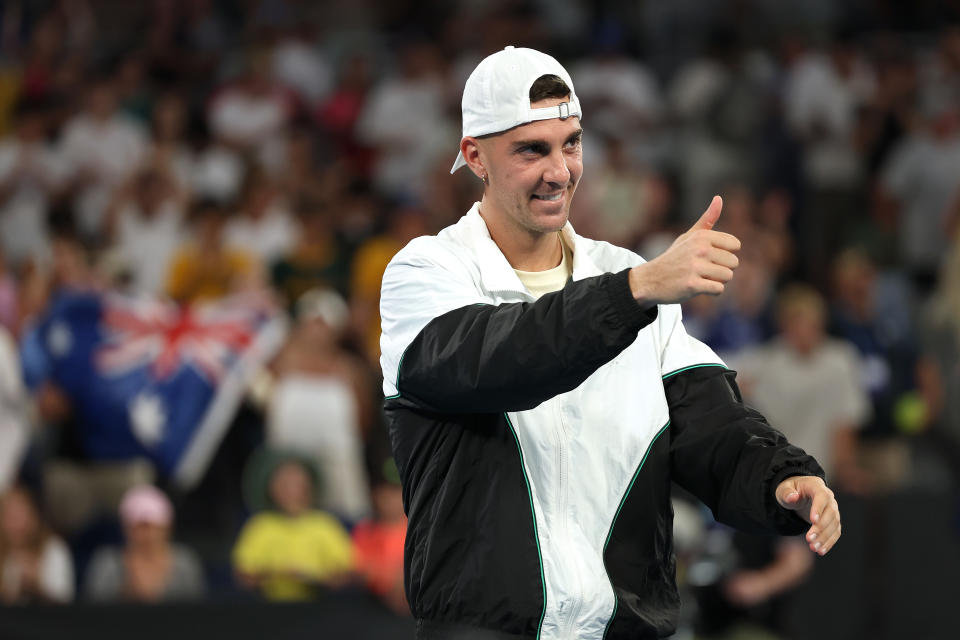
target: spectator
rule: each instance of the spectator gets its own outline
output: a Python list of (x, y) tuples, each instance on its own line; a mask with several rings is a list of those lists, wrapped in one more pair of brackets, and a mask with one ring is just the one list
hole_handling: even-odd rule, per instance
[(117, 191), (107, 213), (107, 229), (123, 264), (131, 275), (131, 290), (141, 293), (155, 295), (162, 292), (172, 256), (182, 241), (182, 226), (186, 204), (186, 194), (178, 188), (173, 176), (163, 171), (151, 168), (143, 171), (132, 177), (128, 184)]
[(5, 605), (35, 603), (67, 603), (74, 599), (73, 562), (67, 547), (61, 539), (56, 536), (42, 520), (32, 496), (25, 488), (14, 486), (0, 495), (0, 603)]
[(195, 242), (181, 247), (174, 256), (167, 274), (166, 291), (175, 300), (186, 303), (220, 298), (230, 293), (249, 286), (256, 281), (256, 261), (252, 255), (227, 244), (224, 238), (224, 228), (226, 224), (226, 214), (221, 205), (211, 200), (203, 200), (194, 205), (193, 216)]
[(743, 350), (759, 346), (773, 336), (771, 301), (773, 286), (772, 274), (766, 266), (754, 261), (743, 261), (738, 268), (736, 281), (731, 283), (729, 295), (715, 303), (699, 303), (713, 307), (713, 312), (701, 320), (698, 336), (724, 358), (734, 357)]
[(667, 212), (663, 204), (662, 177), (654, 171), (640, 166), (630, 158), (624, 145), (620, 139), (611, 137), (606, 144), (606, 157), (588, 183), (584, 185), (589, 205), (589, 215), (580, 215), (577, 219), (577, 231), (591, 237), (610, 242), (619, 246), (636, 246), (654, 229), (661, 223)]
[(173, 180), (177, 189), (185, 194), (191, 194), (195, 165), (194, 153), (186, 139), (188, 120), (187, 106), (179, 94), (171, 92), (161, 96), (153, 106), (152, 117), (153, 133), (151, 157), (148, 164)]
[(271, 266), (271, 279), (274, 286), (292, 311), (295, 302), (311, 288), (329, 288), (345, 294), (350, 271), (347, 250), (335, 233), (333, 226), (333, 212), (323, 202), (312, 199), (304, 199), (299, 202), (297, 212), (301, 231), (298, 235), (294, 246)]
[(387, 606), (404, 616), (409, 613), (403, 586), (404, 556), (404, 547), (407, 523), (403, 505), (402, 490), (393, 458), (386, 458), (376, 476), (372, 490), (374, 509), (374, 519), (361, 521), (353, 530), (352, 537), (355, 553), (355, 569), (361, 577), (367, 589), (382, 599)]
[(960, 459), (960, 394), (955, 392), (960, 386), (960, 285), (960, 233), (957, 233), (943, 267), (939, 284), (924, 310), (920, 333), (921, 351), (922, 355), (919, 368), (918, 391), (923, 402), (919, 428), (930, 428), (945, 436), (950, 445), (954, 468)]
[(731, 360), (732, 366), (740, 372), (743, 392), (748, 403), (754, 405), (796, 445), (822, 460), (834, 483), (842, 489), (861, 492), (868, 489), (868, 481), (857, 460), (857, 433), (869, 417), (870, 405), (859, 376), (860, 360), (851, 345), (827, 337), (825, 333), (826, 307), (822, 297), (814, 290), (804, 285), (792, 285), (780, 294), (777, 305), (778, 337), (765, 345), (745, 352)]
[(125, 539), (124, 548), (103, 548), (94, 555), (88, 568), (84, 588), (84, 596), (90, 600), (100, 602), (128, 601), (150, 603), (201, 599), (206, 591), (204, 573), (199, 561), (193, 551), (171, 542), (173, 522), (173, 508), (167, 497), (158, 489), (149, 485), (139, 485), (127, 491), (120, 505), (119, 513)]
[(295, 243), (299, 233), (296, 222), (290, 215), (275, 181), (267, 173), (253, 168), (247, 175), (243, 185), (239, 211), (228, 221), (224, 230), (224, 239), (227, 245), (244, 251), (256, 257), (260, 264), (268, 265), (286, 253)]
[(265, 52), (258, 51), (251, 54), (245, 75), (237, 81), (220, 89), (211, 101), (207, 116), (210, 130), (220, 140), (232, 148), (255, 158), (260, 165), (269, 168), (281, 160), (285, 143), (286, 128), (294, 114), (294, 104), (289, 93), (271, 79), (268, 58)]
[(370, 514), (369, 491), (363, 463), (363, 443), (373, 421), (374, 386), (370, 376), (359, 360), (340, 345), (348, 319), (348, 309), (342, 298), (332, 291), (312, 290), (301, 296), (296, 305), (297, 325), (272, 366), (274, 381), (267, 408), (267, 443), (274, 448), (296, 450), (316, 461), (323, 474), (324, 481), (317, 494), (319, 505), (349, 521), (355, 521)]
[(29, 441), (30, 425), (27, 418), (29, 397), (23, 380), (17, 346), (10, 332), (4, 327), (0, 325), (0, 495), (12, 486), (19, 473), (21, 463)]
[(11, 264), (18, 264), (28, 259), (41, 260), (48, 259), (50, 239), (46, 221), (49, 207), (63, 183), (65, 166), (46, 140), (47, 113), (42, 105), (23, 102), (19, 104), (14, 115), (15, 133), (0, 142), (0, 246)]
[(944, 92), (928, 96), (924, 107), (924, 126), (906, 136), (892, 152), (881, 173), (877, 216), (885, 223), (898, 241), (899, 260), (921, 294), (928, 293), (934, 284), (950, 238), (948, 234), (954, 202), (960, 195), (960, 107), (957, 102), (957, 95)]
[(350, 296), (354, 325), (361, 336), (365, 355), (373, 366), (379, 366), (380, 348), (380, 328), (379, 297), (382, 278), (388, 263), (396, 253), (414, 238), (429, 233), (426, 217), (422, 211), (415, 207), (399, 207), (393, 211), (388, 220), (388, 227), (385, 233), (368, 239), (358, 249), (353, 260), (351, 271)]
[(320, 588), (335, 586), (344, 580), (352, 564), (352, 548), (349, 536), (341, 524), (333, 517), (315, 508), (318, 474), (310, 462), (296, 456), (263, 450), (249, 463), (245, 485), (249, 502), (255, 507), (264, 508), (244, 525), (233, 551), (233, 561), (238, 580), (245, 587), (258, 590), (268, 600), (304, 600), (314, 597)]
[(370, 59), (361, 55), (353, 55), (344, 63), (340, 72), (339, 83), (324, 103), (317, 109), (315, 117), (317, 126), (332, 139), (338, 158), (356, 175), (369, 178), (372, 165), (371, 150), (360, 142), (357, 137), (357, 123), (363, 111), (372, 84)]
[(0, 326), (15, 334), (19, 331), (20, 320), (19, 285), (6, 260), (3, 247), (0, 245)]
[(658, 127), (664, 115), (664, 102), (656, 76), (636, 58), (624, 55), (620, 49), (622, 45), (618, 36), (611, 36), (615, 41), (600, 43), (597, 54), (583, 60), (571, 70), (572, 76), (578, 78), (577, 95), (591, 115), (591, 130), (632, 146), (625, 150), (628, 157), (638, 157), (647, 162), (662, 160), (656, 150), (658, 134), (663, 129)]
[[(846, 29), (841, 31), (826, 52), (809, 51), (799, 56), (788, 74), (783, 95), (785, 120), (789, 128), (803, 145), (803, 173), (809, 192), (803, 216), (799, 217), (799, 242), (806, 272), (820, 284), (826, 281), (830, 254), (837, 249), (836, 242), (845, 240), (863, 207), (862, 185), (865, 179), (865, 160), (858, 146), (857, 137), (860, 111), (875, 101), (877, 81), (872, 63), (860, 53), (855, 43), (853, 33)], [(828, 224), (836, 226), (834, 233), (824, 235), (821, 230)]]
[(333, 71), (317, 45), (311, 28), (302, 25), (288, 30), (280, 39), (273, 51), (272, 57), (273, 75), (282, 85), (295, 92), (300, 101), (310, 109), (325, 98), (331, 90), (333, 83)]
[(446, 150), (456, 145), (449, 140), (456, 136), (443, 109), (445, 95), (438, 52), (434, 46), (425, 42), (408, 45), (400, 54), (401, 70), (399, 76), (387, 78), (373, 90), (356, 125), (359, 140), (376, 148), (377, 152), (373, 173), (373, 182), (385, 194), (397, 197), (415, 197), (419, 195), (418, 188), (437, 160), (446, 157)]
[(893, 431), (893, 417), (894, 405), (900, 395), (912, 388), (915, 362), (915, 350), (909, 330), (909, 318), (904, 318), (903, 307), (910, 307), (908, 300), (899, 299), (883, 305), (884, 282), (870, 257), (860, 248), (848, 248), (839, 253), (832, 265), (832, 295), (830, 307), (830, 329), (832, 334), (848, 341), (856, 347), (861, 357), (862, 383), (874, 406), (870, 429), (887, 435)]
[(103, 78), (93, 83), (87, 93), (84, 109), (67, 123), (63, 131), (59, 151), (66, 165), (66, 171), (76, 191), (77, 228), (84, 237), (96, 238), (101, 231), (104, 214), (115, 189), (125, 183), (146, 161), (148, 152), (148, 139), (142, 127), (119, 111), (115, 87), (110, 79)]

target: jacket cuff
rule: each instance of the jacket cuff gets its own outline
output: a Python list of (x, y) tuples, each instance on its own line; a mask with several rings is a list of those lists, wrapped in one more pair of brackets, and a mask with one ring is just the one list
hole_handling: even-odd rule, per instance
[(611, 276), (606, 287), (611, 303), (624, 325), (638, 331), (656, 320), (658, 316), (658, 305), (645, 309), (634, 299), (629, 282), (629, 275), (630, 269), (626, 269)]

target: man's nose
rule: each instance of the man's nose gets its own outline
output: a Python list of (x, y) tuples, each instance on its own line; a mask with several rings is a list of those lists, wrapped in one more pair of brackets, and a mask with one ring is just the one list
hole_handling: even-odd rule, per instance
[(544, 173), (543, 178), (545, 182), (562, 186), (566, 186), (570, 180), (571, 174), (567, 166), (566, 159), (562, 152), (553, 152), (548, 158), (549, 165)]

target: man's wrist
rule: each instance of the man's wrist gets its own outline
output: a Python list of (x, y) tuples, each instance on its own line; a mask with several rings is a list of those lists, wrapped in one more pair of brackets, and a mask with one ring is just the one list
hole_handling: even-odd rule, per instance
[(648, 287), (648, 282), (643, 276), (645, 264), (630, 268), (628, 279), (632, 296), (641, 307), (645, 310), (656, 306), (656, 302), (652, 299)]

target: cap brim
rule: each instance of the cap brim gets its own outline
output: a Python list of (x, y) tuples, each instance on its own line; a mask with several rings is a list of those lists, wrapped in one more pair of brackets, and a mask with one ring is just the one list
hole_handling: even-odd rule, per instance
[(463, 155), (461, 150), (458, 155), (450, 171), (451, 174), (455, 173), (458, 169), (466, 165), (466, 162)]

